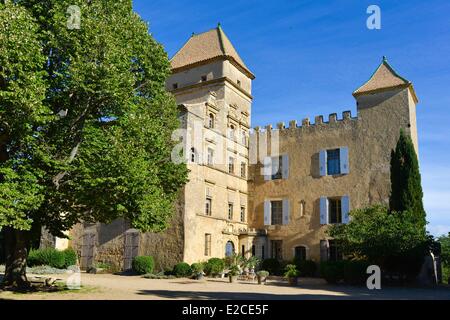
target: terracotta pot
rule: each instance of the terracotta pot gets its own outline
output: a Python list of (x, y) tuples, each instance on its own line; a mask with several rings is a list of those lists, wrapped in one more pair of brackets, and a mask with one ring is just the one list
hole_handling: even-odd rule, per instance
[(297, 285), (298, 283), (298, 278), (296, 277), (288, 277), (289, 286), (290, 285)]
[(229, 276), (229, 282), (232, 283), (236, 282), (238, 277), (239, 276)]
[(266, 278), (268, 277), (263, 277), (258, 275), (257, 277), (258, 281), (258, 284), (265, 284), (266, 282)]

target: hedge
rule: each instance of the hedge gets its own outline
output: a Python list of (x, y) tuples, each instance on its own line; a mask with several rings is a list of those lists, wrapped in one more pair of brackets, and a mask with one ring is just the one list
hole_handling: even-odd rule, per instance
[(224, 263), (223, 259), (217, 258), (210, 258), (205, 265), (205, 269), (204, 270), (207, 275), (217, 275), (223, 272), (225, 267), (225, 263)]
[(187, 277), (191, 276), (192, 272), (191, 266), (188, 264), (184, 262), (182, 262), (177, 264), (176, 264), (173, 269), (173, 274), (178, 277)]
[(43, 266), (41, 265), (49, 266), (55, 268), (62, 269), (66, 267), (65, 252), (57, 250), (53, 248), (46, 248), (44, 249), (38, 249), (34, 250), (34, 249), (30, 250), (27, 260), (27, 264), (29, 267), (38, 266)]
[(279, 260), (278, 260), (274, 258), (269, 258), (264, 260), (263, 261), (261, 267), (262, 270), (266, 270), (267, 271), (272, 275), (281, 275), (283, 271), (283, 267)]
[(132, 263), (132, 270), (137, 273), (140, 274), (149, 274), (153, 273), (154, 265), (154, 260), (152, 256), (137, 256), (133, 258)]

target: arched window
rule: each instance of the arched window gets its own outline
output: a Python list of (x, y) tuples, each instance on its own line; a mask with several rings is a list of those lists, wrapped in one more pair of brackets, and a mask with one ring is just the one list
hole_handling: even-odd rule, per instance
[(214, 128), (214, 124), (215, 118), (213, 113), (210, 113), (208, 119), (208, 127), (212, 129)]
[(196, 163), (197, 157), (196, 151), (195, 148), (191, 148), (190, 159), (190, 160), (192, 163)]
[(226, 244), (225, 249), (225, 256), (228, 257), (232, 256), (235, 252), (235, 250), (234, 245), (232, 241), (228, 241)]
[(295, 246), (295, 250), (294, 255), (295, 253), (295, 259), (302, 261), (305, 261), (306, 259), (306, 247), (304, 246), (297, 246), (296, 248)]

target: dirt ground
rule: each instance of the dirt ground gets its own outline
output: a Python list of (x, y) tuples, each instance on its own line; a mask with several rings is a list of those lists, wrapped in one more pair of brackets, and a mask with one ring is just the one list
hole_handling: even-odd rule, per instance
[[(281, 299), (285, 300), (298, 299), (302, 300), (321, 299), (417, 299), (450, 300), (450, 286), (445, 286), (430, 288), (399, 288), (387, 287), (380, 290), (368, 290), (367, 288), (338, 285), (332, 286), (327, 284), (321, 279), (301, 278), (297, 286), (293, 287), (281, 279), (269, 280), (266, 285), (248, 282), (229, 283), (227, 279), (208, 279), (200, 281), (181, 278), (177, 279), (163, 280), (146, 279), (139, 276), (100, 274), (95, 275), (82, 273), (81, 277), (82, 289), (51, 293), (36, 293), (26, 294), (7, 292), (0, 292), (0, 299), (31, 300), (99, 300), (184, 299), (182, 300), (199, 299), (215, 300), (222, 299), (265, 300), (265, 299), (276, 300)], [(65, 281), (69, 274), (50, 276)]]

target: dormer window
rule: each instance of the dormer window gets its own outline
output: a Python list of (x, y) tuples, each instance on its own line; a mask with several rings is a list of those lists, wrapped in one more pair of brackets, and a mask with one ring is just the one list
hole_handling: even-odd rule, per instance
[(207, 77), (208, 76), (204, 75), (202, 76), (201, 77), (201, 81), (203, 82), (207, 81)]
[(173, 83), (172, 88), (174, 89), (178, 89), (178, 83)]

